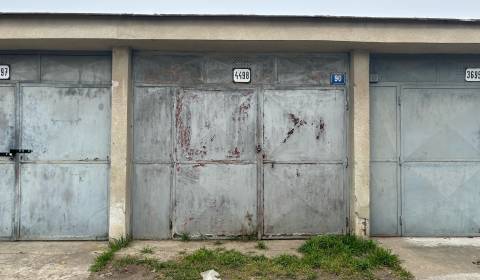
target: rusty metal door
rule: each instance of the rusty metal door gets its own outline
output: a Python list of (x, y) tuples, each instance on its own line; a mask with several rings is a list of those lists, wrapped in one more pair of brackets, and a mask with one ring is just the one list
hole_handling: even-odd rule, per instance
[[(139, 239), (166, 239), (185, 234), (195, 237), (230, 237), (245, 235), (269, 238), (327, 233), (341, 233), (346, 231), (347, 218), (346, 169), (346, 85), (330, 86), (331, 73), (348, 73), (348, 56), (341, 54), (201, 54), (140, 52), (133, 56), (134, 94), (134, 140), (132, 205), (133, 237)], [(232, 68), (247, 68), (251, 70), (251, 83), (233, 83)]]
[(201, 235), (227, 236), (256, 234), (256, 172), (256, 122), (257, 116), (256, 95), (254, 90), (222, 90), (184, 89), (177, 93), (175, 101), (175, 164), (174, 197), (173, 234), (179, 234), (186, 232), (195, 235)]
[(110, 87), (90, 87), (37, 84), (17, 84), (17, 87), (0, 87), (0, 105), (2, 116), (2, 134), (1, 150), (26, 149), (1, 159), (0, 170), (3, 174), (0, 186), (5, 202), (0, 207), (6, 210), (1, 212), (1, 235), (5, 238), (29, 240), (76, 239), (103, 239), (107, 237), (108, 227), (108, 184), (110, 121)]
[(479, 88), (443, 87), (403, 87), (401, 93), (401, 156), (400, 160), (402, 181), (402, 234), (409, 236), (423, 236), (427, 235), (442, 236), (480, 236), (480, 192), (479, 188), (480, 180), (480, 118), (478, 112), (480, 105), (480, 92)]
[(264, 188), (263, 198), (264, 208), (264, 235), (269, 236), (308, 235), (322, 233), (344, 233), (346, 229), (346, 211), (344, 186), (346, 163), (346, 120), (345, 116), (346, 96), (344, 89), (322, 88), (320, 89), (301, 89), (265, 90), (263, 101), (263, 144), (264, 154), (263, 158)]

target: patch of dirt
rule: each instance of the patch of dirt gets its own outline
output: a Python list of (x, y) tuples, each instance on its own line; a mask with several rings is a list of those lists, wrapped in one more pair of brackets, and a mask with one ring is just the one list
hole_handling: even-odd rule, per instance
[(330, 273), (323, 271), (319, 269), (317, 271), (316, 269), (317, 276), (316, 280), (338, 280), (339, 278), (338, 276), (332, 273)]
[(110, 265), (105, 269), (96, 273), (92, 273), (88, 279), (90, 280), (109, 279), (115, 279), (134, 280), (138, 279), (147, 280), (152, 280), (157, 279), (157, 274), (143, 266), (137, 265), (129, 265), (125, 267), (121, 268), (115, 268)]
[(382, 280), (401, 280), (401, 278), (394, 272), (387, 268), (383, 268), (376, 270), (374, 273), (375, 279)]

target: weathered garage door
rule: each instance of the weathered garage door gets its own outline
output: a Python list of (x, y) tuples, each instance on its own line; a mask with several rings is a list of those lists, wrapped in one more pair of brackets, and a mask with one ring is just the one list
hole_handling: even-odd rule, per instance
[[(333, 232), (346, 232), (346, 205), (344, 196), (345, 164), (345, 116), (346, 94), (344, 86), (330, 87), (330, 73), (346, 72), (346, 57), (341, 55), (282, 56), (256, 55), (240, 57), (219, 56), (171, 55), (136, 53), (134, 60), (134, 178), (133, 201), (133, 237), (145, 239), (169, 238), (183, 234), (214, 237), (248, 235), (279, 236)], [(252, 72), (252, 82), (245, 85), (232, 83), (232, 71), (233, 67), (249, 67)]]
[[(74, 56), (34, 55), (17, 56), (0, 57), (11, 62), (12, 81), (6, 82), (0, 86), (0, 152), (12, 152), (11, 157), (0, 157), (0, 171), (3, 176), (0, 180), (0, 190), (2, 194), (2, 202), (0, 206), (0, 237), (7, 239), (37, 240), (60, 239), (102, 239), (107, 237), (108, 221), (108, 185), (110, 118), (110, 58), (106, 56)], [(15, 149), (24, 149), (27, 151), (15, 151)]]
[(319, 233), (339, 233), (344, 230), (346, 217), (344, 200), (345, 144), (345, 104), (346, 98), (344, 90), (326, 89), (309, 90), (294, 89), (290, 90), (266, 90), (264, 96), (263, 129), (264, 155), (264, 233), (269, 236), (274, 235), (312, 234)]
[[(413, 83), (381, 84), (372, 87), (372, 160), (372, 233), (380, 235), (433, 236), (469, 236), (480, 235), (480, 192), (478, 187), (480, 183), (480, 118), (478, 112), (480, 104), (480, 87), (463, 82), (465, 68), (474, 65), (478, 66), (479, 58), (460, 56), (440, 59), (415, 57), (404, 57), (403, 62), (395, 58), (389, 58), (382, 61), (373, 60), (376, 72), (385, 79), (408, 80), (422, 73), (426, 80)], [(403, 73), (410, 73), (408, 77), (399, 72), (396, 78), (391, 71), (401, 69), (399, 65), (412, 67), (403, 69)]]

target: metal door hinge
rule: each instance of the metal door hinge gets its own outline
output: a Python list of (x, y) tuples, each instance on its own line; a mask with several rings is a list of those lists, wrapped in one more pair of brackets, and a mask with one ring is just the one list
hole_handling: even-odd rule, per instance
[(345, 162), (345, 168), (348, 168), (349, 164), (348, 159), (348, 157), (346, 157)]
[(402, 216), (399, 216), (399, 223), (401, 227), (403, 225)]
[(345, 218), (346, 222), (346, 227), (348, 230), (349, 226), (349, 218), (347, 217)]
[(401, 100), (400, 96), (397, 96), (397, 102), (398, 106), (401, 106)]

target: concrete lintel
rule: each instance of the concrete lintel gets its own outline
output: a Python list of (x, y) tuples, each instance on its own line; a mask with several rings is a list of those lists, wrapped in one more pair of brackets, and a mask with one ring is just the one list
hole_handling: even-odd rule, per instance
[(124, 47), (120, 47), (112, 49), (112, 100), (111, 133), (111, 151), (110, 196), (109, 227), (109, 239), (130, 235), (130, 215), (131, 211), (130, 198), (130, 178), (132, 141), (131, 122), (132, 111), (131, 104), (132, 93), (131, 78), (131, 49)]
[(350, 126), (349, 137), (350, 141), (350, 191), (350, 224), (351, 232), (359, 236), (369, 237), (370, 195), (370, 146), (369, 109), (369, 53), (365, 51), (355, 50), (350, 53), (351, 57), (350, 64), (350, 88), (349, 95), (351, 107), (349, 112)]

